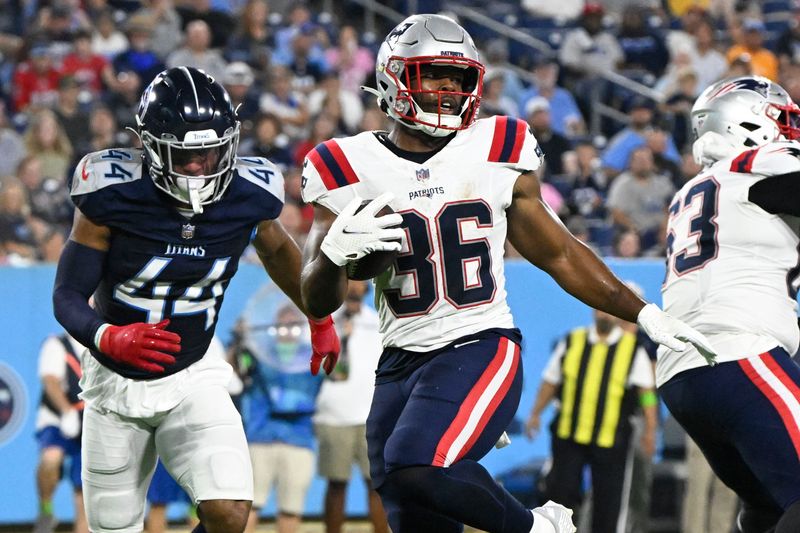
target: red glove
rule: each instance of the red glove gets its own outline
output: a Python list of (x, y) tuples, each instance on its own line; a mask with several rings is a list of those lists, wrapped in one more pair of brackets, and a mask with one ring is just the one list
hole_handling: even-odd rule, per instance
[(321, 364), (327, 375), (332, 372), (338, 360), (340, 351), (340, 341), (336, 332), (331, 315), (319, 320), (309, 319), (311, 331), (312, 354), (310, 362), (310, 368), (312, 375), (318, 375)]
[(157, 324), (135, 323), (124, 326), (118, 326), (108, 325), (104, 330), (98, 343), (99, 350), (116, 361), (141, 370), (158, 373), (163, 373), (165, 369), (162, 365), (167, 365), (175, 362), (175, 357), (162, 352), (179, 353), (181, 338), (177, 333), (166, 331), (169, 320), (163, 320)]

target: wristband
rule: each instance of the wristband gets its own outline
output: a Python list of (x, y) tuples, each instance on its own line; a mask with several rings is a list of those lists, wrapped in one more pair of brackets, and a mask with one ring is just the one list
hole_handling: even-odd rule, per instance
[(640, 394), (639, 398), (639, 402), (640, 406), (645, 407), (649, 407), (658, 405), (658, 398), (655, 392), (650, 390)]

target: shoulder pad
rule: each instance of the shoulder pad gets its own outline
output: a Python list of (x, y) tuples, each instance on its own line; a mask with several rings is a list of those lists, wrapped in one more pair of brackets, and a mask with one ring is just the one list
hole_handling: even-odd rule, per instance
[(258, 157), (237, 157), (235, 164), (236, 173), (242, 178), (270, 193), (283, 203), (285, 199), (284, 179), (282, 173), (278, 167), (266, 158)]
[(109, 186), (134, 181), (142, 178), (142, 151), (137, 149), (109, 149), (90, 153), (83, 157), (77, 166), (74, 172), (71, 185), (71, 196), (77, 196), (91, 193)]
[(543, 153), (526, 122), (520, 119), (504, 116), (497, 116), (477, 121), (476, 126), (487, 129), (491, 124), (491, 143), (488, 148), (487, 161), (494, 163), (500, 163), (512, 168), (522, 171), (529, 171), (536, 170), (541, 164)]
[(357, 183), (360, 181), (342, 149), (341, 143), (342, 139), (331, 139), (318, 145), (307, 154), (303, 164), (302, 183), (302, 190), (303, 200), (308, 203), (314, 202), (330, 191)]
[(740, 173), (752, 173), (767, 176), (778, 175), (800, 171), (800, 142), (794, 141), (781, 141), (743, 152), (733, 159), (730, 166), (730, 171)]

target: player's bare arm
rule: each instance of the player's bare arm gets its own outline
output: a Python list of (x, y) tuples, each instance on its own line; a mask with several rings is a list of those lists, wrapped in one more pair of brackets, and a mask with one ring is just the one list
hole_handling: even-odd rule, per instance
[[(295, 241), (286, 231), (278, 219), (262, 221), (258, 226), (253, 244), (258, 254), (260, 260), (270, 277), (291, 300), (302, 310), (307, 310), (301, 299), (300, 284), (301, 252)], [(314, 317), (321, 317), (326, 315), (315, 315), (311, 313)]]
[(313, 316), (324, 316), (329, 314), (340, 306), (344, 300), (347, 288), (347, 280), (345, 269), (332, 262), (321, 250), (321, 244), (337, 216), (328, 209), (319, 205), (315, 205), (314, 222), (308, 235), (303, 254), (303, 266), (300, 279), (302, 296), (305, 307)]
[(552, 276), (565, 290), (591, 307), (608, 312), (628, 321), (635, 322), (645, 303), (616, 277), (599, 257), (589, 248), (569, 233), (541, 198), (538, 179), (534, 173), (528, 172), (521, 175), (515, 184), (511, 205), (508, 210), (508, 237), (511, 243), (526, 259)]

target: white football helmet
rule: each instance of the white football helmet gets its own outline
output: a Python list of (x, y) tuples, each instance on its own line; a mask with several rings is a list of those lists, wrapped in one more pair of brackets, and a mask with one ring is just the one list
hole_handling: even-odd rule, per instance
[[(378, 97), (378, 104), (389, 117), (410, 128), (424, 131), (428, 135), (439, 137), (468, 128), (476, 119), (481, 97), (485, 69), (470, 35), (452, 19), (440, 15), (425, 14), (409, 16), (389, 33), (379, 49), (376, 64), (377, 91), (373, 91)], [(464, 69), (464, 77), (461, 91), (422, 90), (420, 68), (428, 65), (455, 67)], [(424, 94), (434, 94), (439, 99), (436, 112), (424, 111), (416, 97)], [(456, 111), (448, 110), (454, 103), (461, 106)]]
[(766, 78), (755, 76), (748, 76), (719, 81), (705, 89), (694, 104), (691, 113), (692, 127), (696, 140), (710, 131), (720, 135), (733, 147), (739, 149), (754, 148), (779, 139), (800, 139), (800, 110), (782, 87)]

